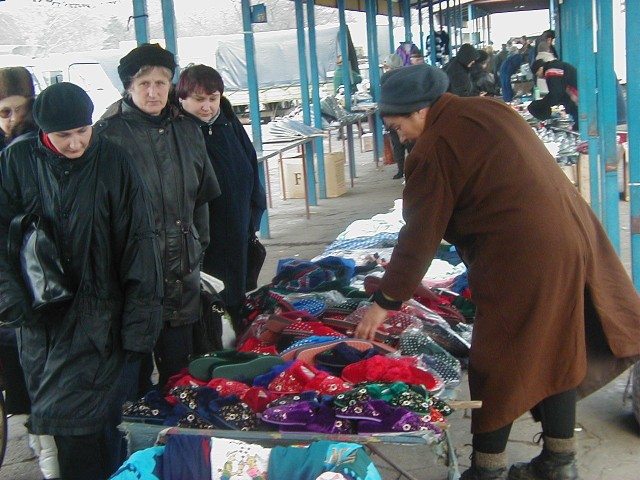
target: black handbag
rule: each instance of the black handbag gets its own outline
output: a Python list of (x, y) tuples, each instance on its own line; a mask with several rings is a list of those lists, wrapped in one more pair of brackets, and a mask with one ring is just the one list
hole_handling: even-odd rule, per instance
[(36, 214), (22, 214), (13, 218), (9, 227), (8, 248), (9, 258), (15, 262), (17, 268), (21, 271), (25, 286), (30, 294), (32, 301), (32, 310), (40, 312), (44, 311), (49, 307), (58, 306), (62, 303), (71, 301), (74, 297), (74, 292), (64, 272), (56, 244), (44, 220)]
[(266, 258), (266, 250), (264, 246), (254, 234), (249, 239), (248, 243), (247, 256), (246, 290), (251, 291), (258, 288), (258, 279), (263, 265)]
[(193, 335), (193, 355), (200, 355), (224, 349), (223, 342), (224, 320), (225, 308), (223, 300), (212, 284), (206, 279), (207, 275), (201, 272), (200, 289), (200, 314), (199, 321), (194, 324)]

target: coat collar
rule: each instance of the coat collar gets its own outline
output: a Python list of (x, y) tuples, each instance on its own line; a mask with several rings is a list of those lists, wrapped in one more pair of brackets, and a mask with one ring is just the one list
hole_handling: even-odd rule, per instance
[(429, 129), (438, 121), (439, 117), (443, 114), (447, 107), (450, 103), (456, 96), (450, 93), (445, 93), (435, 101), (431, 106), (425, 122), (425, 131)]

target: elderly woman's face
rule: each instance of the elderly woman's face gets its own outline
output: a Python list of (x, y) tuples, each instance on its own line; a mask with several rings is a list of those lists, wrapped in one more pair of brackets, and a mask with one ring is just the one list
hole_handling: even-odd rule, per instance
[(139, 109), (148, 114), (154, 116), (159, 115), (165, 107), (168, 101), (168, 97), (171, 86), (171, 78), (165, 69), (161, 67), (155, 67), (140, 75), (134, 78), (128, 90), (132, 101)]
[(0, 127), (4, 132), (5, 134), (9, 134), (17, 124), (21, 122), (27, 112), (29, 99), (26, 97), (18, 95), (13, 95), (0, 100)]
[(181, 104), (185, 111), (193, 115), (206, 122), (210, 120), (217, 115), (220, 108), (221, 93), (217, 91), (209, 94), (202, 91), (197, 91), (189, 94), (189, 96), (180, 100)]

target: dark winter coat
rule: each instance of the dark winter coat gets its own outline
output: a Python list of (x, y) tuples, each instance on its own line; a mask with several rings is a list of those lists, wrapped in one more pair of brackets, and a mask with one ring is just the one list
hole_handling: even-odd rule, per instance
[[(580, 386), (583, 394), (609, 382), (640, 354), (640, 298), (596, 216), (527, 123), (512, 108), (499, 101), (482, 97), (460, 98), (446, 93), (429, 109), (424, 130), (405, 163), (406, 185), (403, 194), (403, 214), (406, 221), (380, 286), (388, 297), (403, 301), (411, 297), (443, 238), (455, 246), (468, 268), (468, 279), (477, 312), (469, 361), (470, 398), (484, 402), (482, 408), (472, 411), (472, 433), (490, 432), (510, 423), (547, 397)], [(602, 364), (611, 365), (611, 370), (593, 368)]]
[(550, 118), (552, 114), (552, 107), (558, 105), (563, 105), (566, 112), (571, 115), (576, 123), (578, 122), (578, 93), (577, 72), (576, 68), (569, 64), (558, 60), (554, 60), (544, 64), (543, 68), (544, 76), (548, 90), (548, 94), (541, 99), (531, 102), (529, 110), (536, 117), (542, 120)]
[[(99, 432), (108, 416), (115, 385), (121, 372), (125, 351), (151, 352), (161, 327), (162, 276), (157, 237), (151, 227), (141, 181), (125, 152), (117, 146), (97, 137), (96, 133), (82, 158), (71, 160), (54, 153), (42, 145), (38, 136), (15, 142), (0, 155), (0, 244), (6, 247), (0, 249), (0, 311), (20, 309), (32, 318), (19, 329), (19, 350), (32, 403), (30, 431), (37, 434), (81, 435)], [(31, 303), (16, 267), (9, 261), (6, 251), (8, 229), (11, 219), (19, 213), (36, 213), (52, 225), (65, 271), (77, 289), (73, 302), (55, 314), (42, 315), (31, 311)]]
[(200, 264), (203, 254), (209, 243), (208, 203), (220, 194), (218, 182), (208, 159), (202, 135), (194, 123), (182, 115), (174, 115), (169, 112), (154, 118), (122, 100), (96, 124), (96, 132), (120, 145), (129, 153), (144, 183), (152, 209), (154, 226), (159, 235), (164, 276), (165, 294), (163, 305), (163, 320), (173, 326), (185, 325), (195, 323), (199, 317), (200, 281)]
[(247, 252), (248, 238), (259, 229), (261, 217), (266, 208), (265, 192), (258, 176), (258, 166), (256, 152), (244, 128), (233, 111), (229, 100), (222, 96), (219, 115), (212, 125), (190, 116), (201, 126), (210, 160), (220, 185), (221, 195), (209, 203), (209, 214), (211, 237), (209, 246), (205, 253), (203, 271), (225, 282), (225, 288), (221, 294), (226, 306), (239, 306), (243, 303), (246, 290)]
[(449, 79), (449, 87), (448, 91), (459, 96), (471, 96), (475, 95), (474, 88), (471, 80), (469, 63), (475, 60), (477, 56), (476, 48), (469, 44), (463, 44), (457, 54), (452, 60), (444, 69)]

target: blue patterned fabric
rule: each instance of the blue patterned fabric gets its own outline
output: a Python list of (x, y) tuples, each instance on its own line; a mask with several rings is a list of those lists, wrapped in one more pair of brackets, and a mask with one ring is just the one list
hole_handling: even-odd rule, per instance
[(324, 253), (330, 253), (334, 251), (349, 250), (355, 250), (369, 248), (388, 248), (393, 247), (397, 244), (398, 234), (397, 232), (382, 232), (371, 236), (351, 238), (352, 239), (336, 240), (325, 249)]

